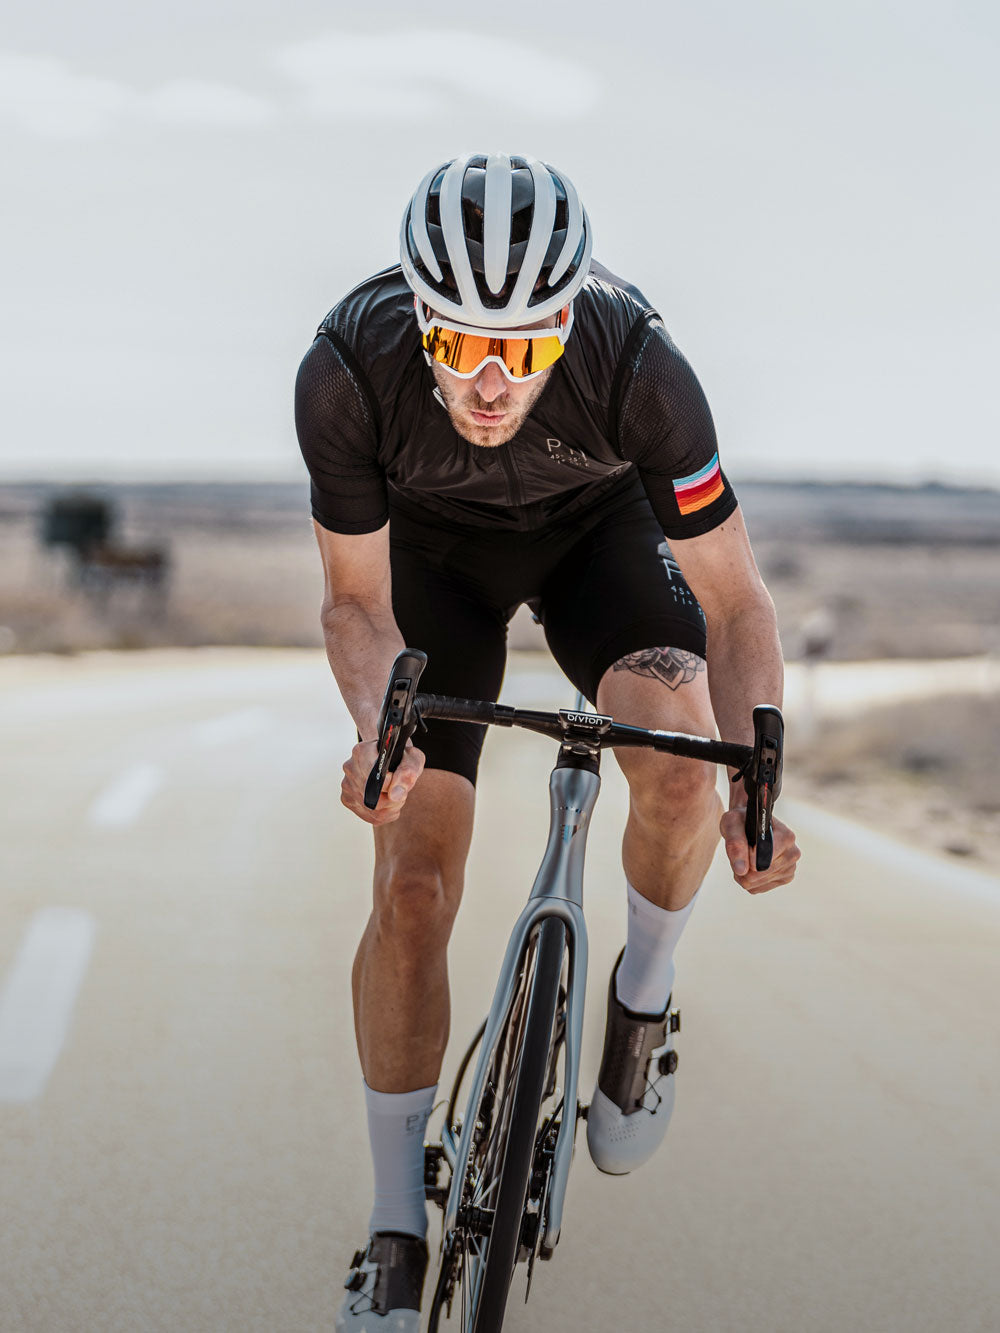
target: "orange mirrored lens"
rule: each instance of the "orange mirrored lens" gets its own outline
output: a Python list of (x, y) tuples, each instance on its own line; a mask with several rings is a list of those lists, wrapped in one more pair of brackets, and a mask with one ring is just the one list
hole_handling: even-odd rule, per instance
[(532, 339), (495, 337), (462, 333), (443, 326), (434, 325), (423, 337), (423, 345), (434, 360), (459, 374), (472, 374), (489, 357), (498, 357), (511, 376), (518, 378), (537, 373), (551, 366), (563, 354), (564, 346), (557, 335)]

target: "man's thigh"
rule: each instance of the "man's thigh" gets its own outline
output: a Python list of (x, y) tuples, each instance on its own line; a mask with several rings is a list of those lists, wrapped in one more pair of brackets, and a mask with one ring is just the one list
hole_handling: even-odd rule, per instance
[[(476, 580), (443, 560), (434, 546), (435, 529), (422, 529), (415, 540), (408, 525), (406, 541), (391, 542), (392, 601), (395, 619), (407, 646), (425, 651), (428, 661), (419, 688), (428, 693), (495, 700), (500, 692), (506, 660), (507, 615), (504, 607)], [(485, 729), (473, 724), (431, 720), (414, 735), (414, 744), (425, 753), (427, 768), (461, 775), (474, 788)], [(447, 534), (442, 534), (441, 546), (447, 544)]]
[(670, 644), (636, 650), (621, 657), (603, 673), (597, 692), (597, 708), (623, 722), (637, 726), (703, 735), (714, 735), (715, 724), (709, 691), (705, 658), (686, 649), (673, 648)]
[(615, 674), (646, 679), (662, 688), (640, 688), (639, 698), (674, 700), (669, 706), (674, 713), (680, 700), (685, 707), (699, 695), (697, 676), (704, 675), (706, 640), (704, 615), (673, 557), (662, 554), (663, 534), (643, 493), (622, 504), (617, 504), (571, 546), (545, 582), (541, 599), (541, 614), (549, 646), (563, 670), (591, 702), (598, 702), (598, 689), (610, 670), (628, 657), (671, 650), (671, 657), (649, 658), (649, 673), (620, 667)]

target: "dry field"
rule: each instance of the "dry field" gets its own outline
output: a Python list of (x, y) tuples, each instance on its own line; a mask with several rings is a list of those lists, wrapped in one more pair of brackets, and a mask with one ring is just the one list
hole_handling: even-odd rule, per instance
[[(39, 542), (40, 516), (53, 491), (44, 485), (0, 486), (0, 652), (58, 652), (215, 644), (318, 646), (321, 580), (304, 485), (183, 485), (102, 487), (116, 514), (114, 540), (123, 547), (160, 546), (169, 554), (169, 580), (160, 592), (135, 581), (80, 588), (65, 550), (45, 549)], [(933, 658), (1000, 652), (1000, 493), (920, 488), (757, 484), (739, 486), (760, 566), (777, 605), (786, 657), (797, 659), (810, 647), (832, 659)], [(995, 697), (897, 706), (818, 733), (808, 753), (791, 751), (800, 780), (828, 805), (957, 855), (1000, 866), (1000, 764), (1000, 705)], [(525, 615), (512, 626), (512, 646), (544, 647), (537, 629)]]
[(198, 645), (307, 646), (321, 643), (318, 618), (322, 581), (303, 488), (150, 486), (93, 489), (112, 498), (118, 518), (113, 538), (122, 548), (159, 547), (168, 553), (169, 571), (163, 595), (138, 581), (122, 580), (111, 587), (80, 587), (75, 577), (75, 563), (65, 548), (46, 548), (39, 542), (40, 518), (49, 490), (42, 487), (0, 487), (0, 631), (5, 651), (54, 652)]
[(912, 843), (1000, 872), (1000, 693), (985, 695), (945, 695), (868, 710), (848, 721), (829, 722), (809, 745), (791, 730), (786, 766), (796, 794)]

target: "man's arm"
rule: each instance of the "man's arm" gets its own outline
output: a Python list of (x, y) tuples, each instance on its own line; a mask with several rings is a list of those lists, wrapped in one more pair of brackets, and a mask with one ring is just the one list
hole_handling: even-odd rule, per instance
[(362, 737), (369, 740), (376, 738), (379, 711), (393, 659), (404, 645), (392, 611), (389, 554), (389, 528), (387, 524), (375, 532), (357, 535), (336, 534), (313, 522), (324, 570), (324, 590), (321, 619), (327, 655), (342, 695)]
[(758, 703), (781, 705), (783, 694), (783, 663), (773, 603), (756, 566), (741, 511), (737, 508), (723, 523), (703, 535), (684, 540), (672, 538), (669, 544), (691, 589), (699, 601), (706, 616), (709, 648), (708, 673), (713, 707), (721, 735), (728, 740), (753, 744), (752, 708)]
[(315, 529), (323, 565), (325, 583), (321, 617), (327, 656), (341, 692), (362, 738), (344, 767), (342, 802), (369, 823), (380, 824), (398, 818), (404, 799), (423, 768), (423, 755), (411, 745), (374, 813), (363, 806), (364, 783), (375, 761), (379, 713), (390, 670), (397, 653), (405, 646), (392, 612), (388, 523), (372, 534), (346, 535), (331, 532), (317, 523)]
[[(724, 739), (753, 744), (752, 710), (757, 703), (781, 705), (783, 694), (783, 662), (773, 603), (756, 566), (741, 511), (737, 508), (723, 523), (702, 535), (685, 540), (671, 539), (672, 550), (691, 589), (700, 602), (707, 620), (709, 688), (720, 734)], [(760, 892), (791, 879), (800, 854), (790, 830), (777, 819), (774, 823), (774, 854), (770, 871), (757, 873), (753, 868), (743, 826), (747, 798), (741, 782), (730, 783), (730, 811), (724, 816), (721, 829), (736, 878), (750, 892)]]

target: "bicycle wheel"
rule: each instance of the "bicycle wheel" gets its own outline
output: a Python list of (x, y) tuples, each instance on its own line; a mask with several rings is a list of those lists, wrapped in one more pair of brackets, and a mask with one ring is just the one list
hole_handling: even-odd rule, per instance
[(564, 926), (556, 918), (548, 918), (540, 925), (525, 963), (508, 1022), (499, 1042), (476, 1114), (477, 1132), (466, 1173), (465, 1206), (463, 1210), (461, 1292), (463, 1333), (500, 1333), (511, 1281), (521, 1244), (521, 1232), (550, 1065), (550, 1052), (558, 1003), (565, 938)]

